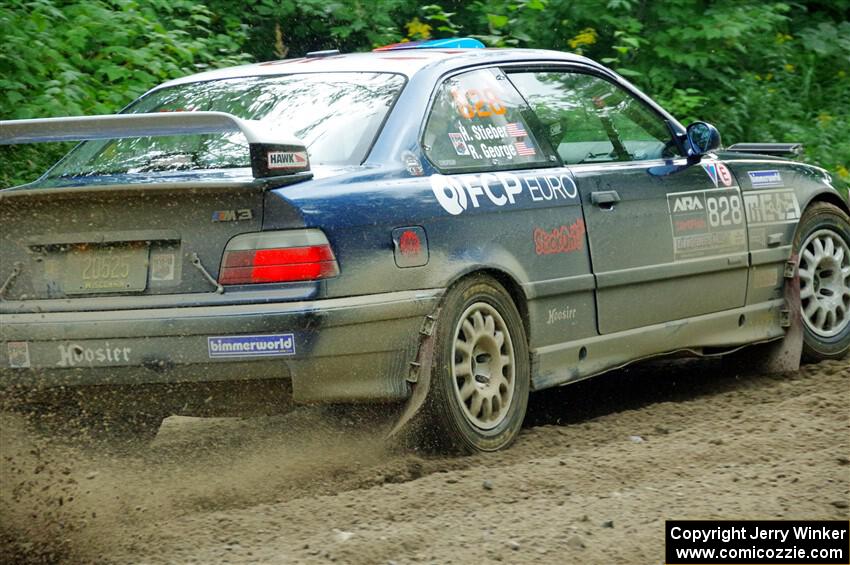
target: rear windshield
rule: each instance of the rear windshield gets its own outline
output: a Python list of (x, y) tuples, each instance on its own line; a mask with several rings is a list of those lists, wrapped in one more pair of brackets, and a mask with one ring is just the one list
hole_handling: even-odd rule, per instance
[[(344, 165), (359, 164), (364, 160), (378, 130), (405, 82), (403, 76), (387, 73), (346, 72), (334, 73), (295, 74), (270, 77), (247, 77), (186, 84), (158, 90), (136, 101), (124, 113), (203, 111), (227, 112), (243, 119), (260, 120), (280, 129), (282, 133), (296, 136), (306, 144), (311, 162), (315, 164)], [(250, 167), (247, 141), (241, 133), (130, 138), (82, 143), (48, 173), (48, 178), (101, 174), (141, 173), (159, 171)]]

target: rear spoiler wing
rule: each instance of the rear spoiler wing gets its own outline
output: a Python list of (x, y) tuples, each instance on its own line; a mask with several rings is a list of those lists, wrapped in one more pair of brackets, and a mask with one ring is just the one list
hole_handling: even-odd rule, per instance
[(167, 112), (136, 114), (125, 114), (0, 121), (0, 145), (27, 144), (31, 143), (75, 141), (137, 137), (188, 135), (222, 133), (242, 133), (248, 142), (253, 176), (258, 179), (309, 172), (310, 168), (307, 150), (303, 142), (295, 137), (276, 132), (261, 122), (242, 119), (224, 112)]
[(802, 143), (737, 143), (725, 149), (728, 151), (742, 153), (750, 153), (784, 157), (797, 157), (801, 155), (803, 151), (803, 147)]

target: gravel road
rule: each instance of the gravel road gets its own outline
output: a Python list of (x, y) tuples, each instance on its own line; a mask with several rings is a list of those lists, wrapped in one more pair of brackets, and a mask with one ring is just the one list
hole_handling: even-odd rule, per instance
[(719, 360), (663, 361), (619, 371), (568, 387), (533, 395), (526, 426), (515, 445), (505, 452), (467, 457), (438, 457), (398, 450), (382, 441), (379, 423), (328, 419), (326, 411), (307, 407), (283, 416), (243, 419), (168, 418), (150, 449), (132, 454), (108, 455), (59, 445), (31, 435), (20, 416), (5, 414), (0, 422), (0, 562), (7, 563), (523, 563), (662, 563), (664, 519), (750, 519), (769, 518), (848, 519), (850, 511), (850, 361), (814, 364), (786, 376), (748, 375)]

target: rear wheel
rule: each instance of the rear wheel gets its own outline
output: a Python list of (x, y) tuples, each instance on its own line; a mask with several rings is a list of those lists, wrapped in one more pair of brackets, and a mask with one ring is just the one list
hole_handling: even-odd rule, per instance
[(799, 257), (799, 267), (802, 317), (804, 329), (804, 357), (808, 360), (838, 359), (844, 357), (850, 349), (850, 218), (842, 211), (829, 203), (815, 203), (807, 209), (801, 220), (794, 247)]
[(526, 336), (521, 318), (510, 296), (498, 283), (486, 277), (474, 277), (462, 281), (447, 293), (440, 316), (428, 403), (426, 407), (427, 434), (441, 446), (460, 452), (493, 451), (506, 447), (517, 437), (525, 414), (529, 393), (530, 363)]

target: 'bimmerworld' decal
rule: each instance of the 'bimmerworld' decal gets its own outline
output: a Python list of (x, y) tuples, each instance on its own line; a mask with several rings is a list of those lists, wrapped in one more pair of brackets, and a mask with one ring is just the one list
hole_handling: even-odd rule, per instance
[(235, 357), (251, 357), (295, 355), (295, 344), (294, 333), (283, 334), (256, 335), (244, 336), (226, 336), (208, 337), (208, 352), (210, 358)]
[(747, 172), (753, 188), (772, 187), (780, 187), (784, 185), (780, 172), (776, 170), (765, 170), (761, 171), (753, 171)]

